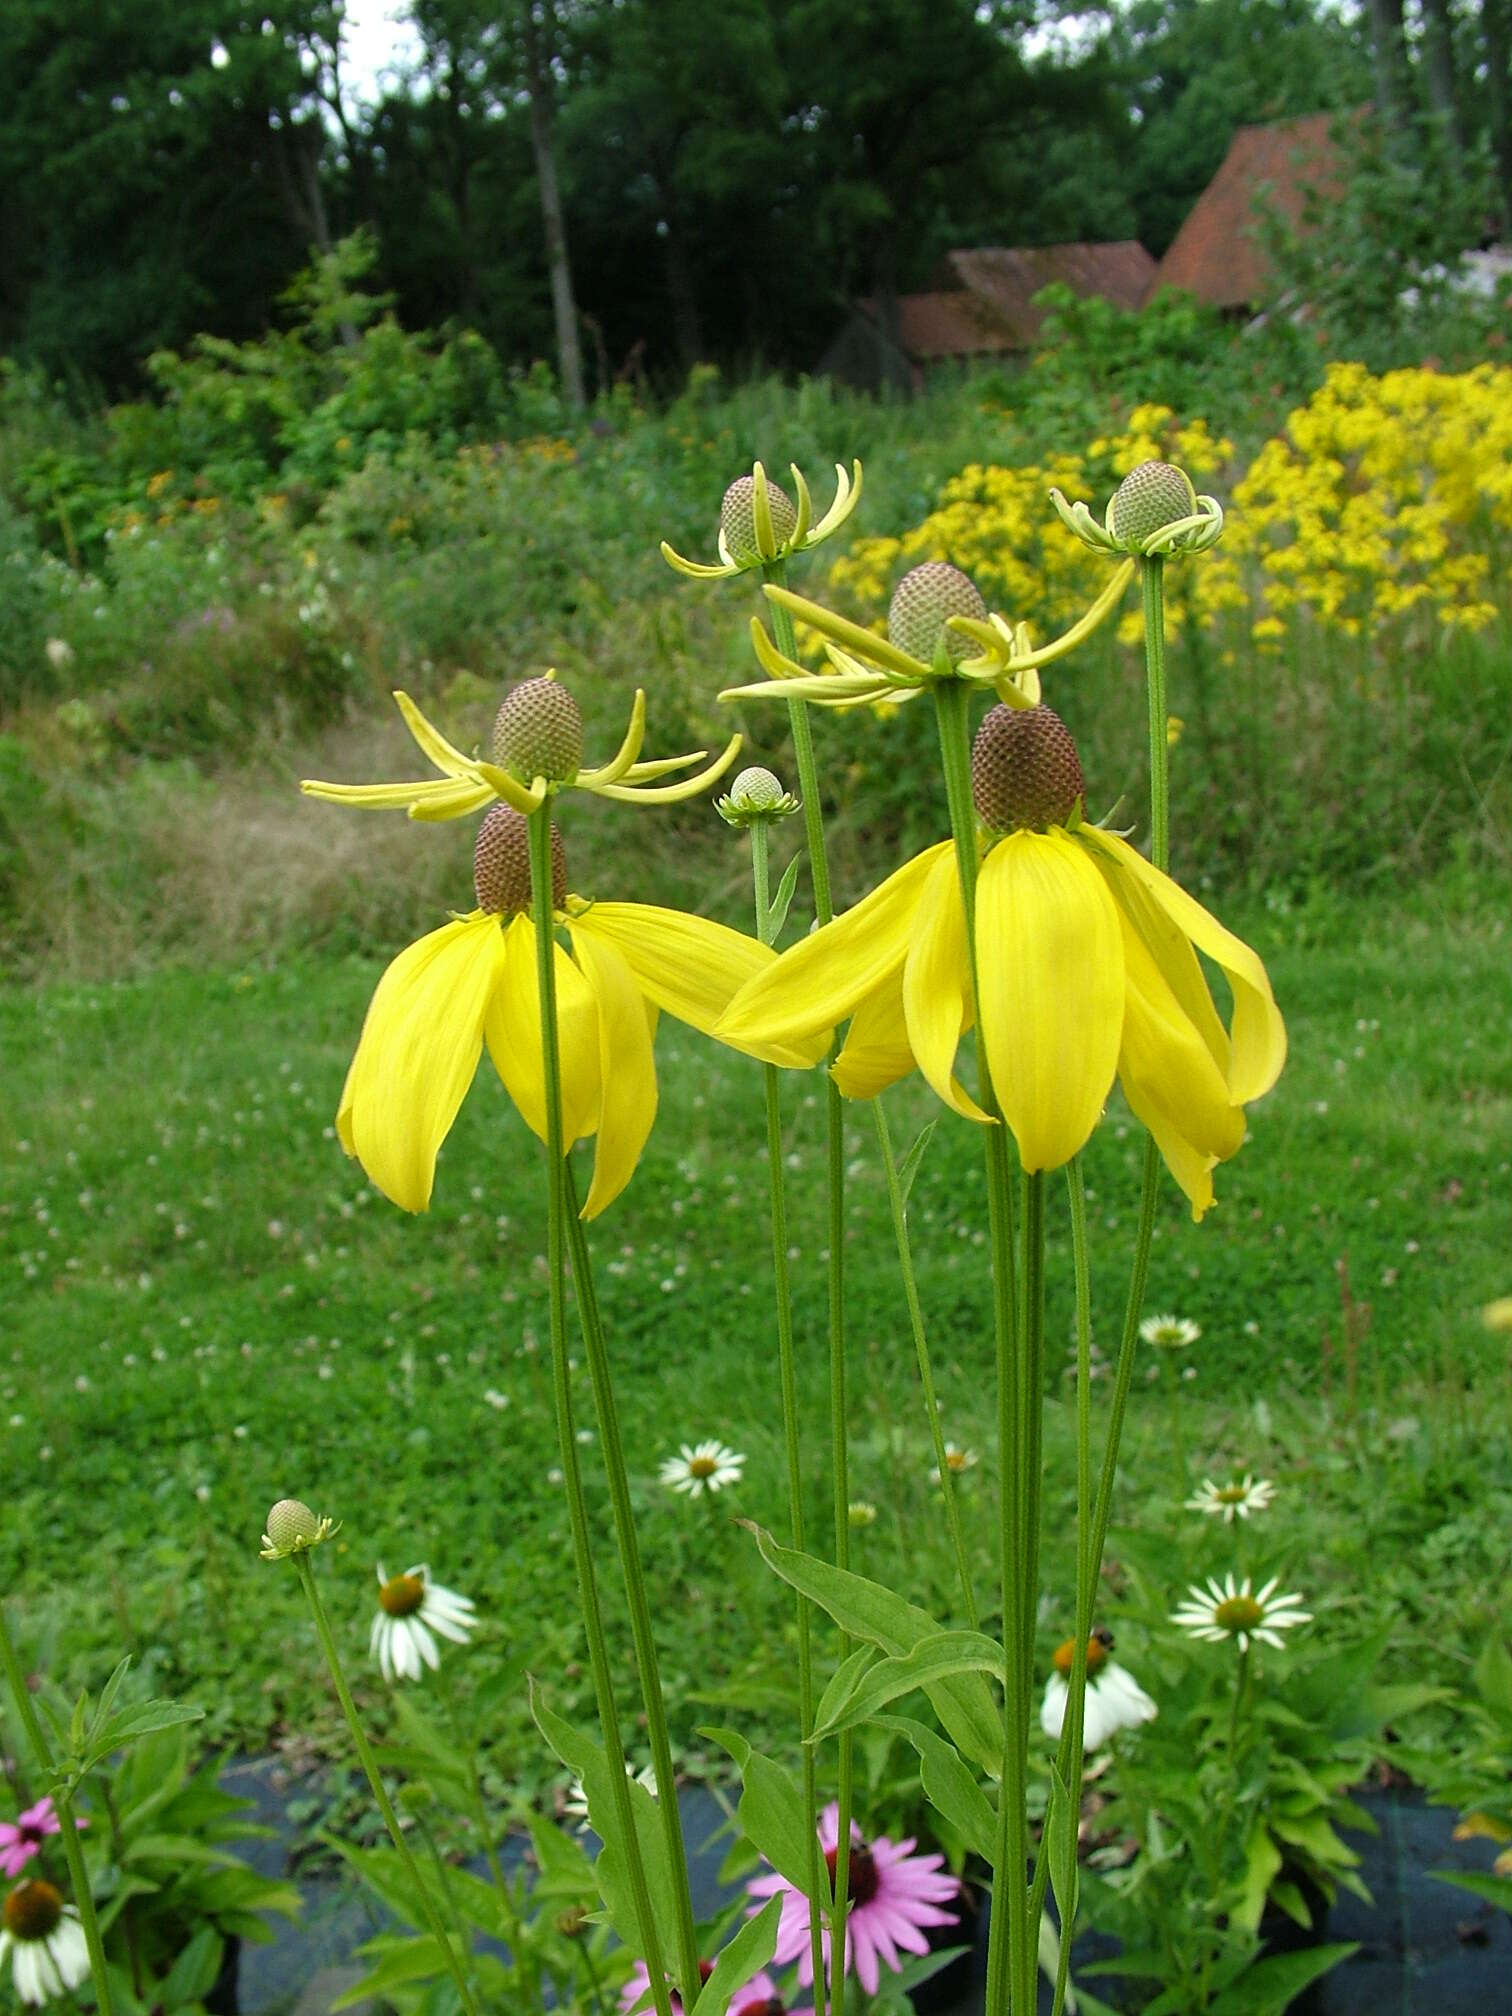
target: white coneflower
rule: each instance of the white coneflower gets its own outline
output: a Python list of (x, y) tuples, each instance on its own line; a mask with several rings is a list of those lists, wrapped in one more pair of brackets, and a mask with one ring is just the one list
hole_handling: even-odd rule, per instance
[[(945, 1448), (945, 1466), (953, 1477), (958, 1477), (977, 1464), (979, 1459), (976, 1452), (947, 1441)], [(930, 1481), (935, 1484), (941, 1483), (941, 1470), (936, 1466), (930, 1471)]]
[[(1156, 1717), (1159, 1709), (1127, 1670), (1111, 1659), (1112, 1636), (1104, 1630), (1093, 1631), (1087, 1650), (1087, 1674), (1084, 1710), (1084, 1750), (1090, 1753), (1122, 1729), (1135, 1727)], [(1076, 1645), (1075, 1638), (1066, 1640), (1053, 1654), (1053, 1668), (1042, 1703), (1041, 1727), (1053, 1741), (1061, 1736)]]
[(1311, 1621), (1311, 1615), (1300, 1607), (1305, 1599), (1299, 1594), (1276, 1595), (1279, 1578), (1274, 1578), (1253, 1593), (1248, 1575), (1237, 1586), (1231, 1572), (1222, 1585), (1210, 1577), (1206, 1590), (1191, 1585), (1188, 1599), (1170, 1618), (1192, 1637), (1214, 1643), (1233, 1637), (1244, 1654), (1252, 1640), (1281, 1649), (1283, 1644), (1279, 1631)]
[(1198, 1341), (1202, 1334), (1201, 1327), (1194, 1321), (1167, 1312), (1145, 1318), (1139, 1325), (1139, 1337), (1148, 1344), (1164, 1349), (1184, 1349)]
[(718, 1441), (709, 1439), (694, 1446), (682, 1444), (680, 1454), (663, 1460), (660, 1469), (660, 1481), (670, 1489), (696, 1498), (706, 1490), (712, 1493), (740, 1481), (746, 1457)]
[(384, 1680), (422, 1678), (422, 1661), (434, 1671), (439, 1667), (439, 1656), (433, 1632), (462, 1644), (477, 1621), (473, 1601), (431, 1581), (428, 1566), (419, 1564), (390, 1579), (382, 1565), (378, 1564), (379, 1608), (371, 1630), (370, 1651), (377, 1657)]
[[(586, 1788), (581, 1777), (574, 1775), (568, 1791), (563, 1799), (562, 1810), (564, 1815), (577, 1821), (577, 1832), (587, 1832), (591, 1826)], [(624, 1773), (643, 1789), (654, 1799), (657, 1795), (657, 1780), (654, 1767), (649, 1764), (638, 1771), (627, 1759)]]
[(55, 1996), (67, 1994), (90, 1978), (90, 1963), (86, 1939), (75, 1907), (64, 1905), (60, 1892), (46, 1880), (32, 1879), (18, 1884), (6, 1897), (0, 1917), (0, 1964), (10, 1954), (15, 1992), (21, 2003), (41, 2006)]
[(1248, 1472), (1241, 1482), (1220, 1486), (1205, 1478), (1193, 1496), (1184, 1502), (1184, 1508), (1213, 1516), (1221, 1516), (1226, 1524), (1232, 1524), (1236, 1518), (1244, 1519), (1269, 1507), (1275, 1495), (1275, 1485), (1268, 1479), (1255, 1480)]

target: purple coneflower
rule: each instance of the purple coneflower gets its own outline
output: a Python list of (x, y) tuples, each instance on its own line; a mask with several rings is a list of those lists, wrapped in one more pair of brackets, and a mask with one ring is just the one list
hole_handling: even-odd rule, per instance
[[(942, 1869), (943, 1855), (913, 1855), (913, 1838), (895, 1842), (882, 1836), (865, 1845), (859, 1826), (852, 1822), (848, 1874), (849, 1909), (846, 1924), (845, 1972), (854, 1970), (867, 1994), (878, 1993), (879, 1959), (894, 1971), (902, 1971), (899, 1950), (921, 1955), (930, 1950), (924, 1928), (958, 1922), (959, 1913), (938, 1907), (958, 1900), (960, 1883)], [(776, 1871), (751, 1880), (746, 1889), (754, 1897), (783, 1896), (774, 1960), (779, 1967), (797, 1961), (799, 1983), (812, 1984), (809, 1900)], [(838, 1849), (838, 1805), (832, 1801), (820, 1815), (819, 1838), (832, 1879)], [(827, 1967), (830, 1959), (830, 1935), (825, 1930), (822, 1943)]]
[[(14, 1823), (0, 1823), (0, 1872), (7, 1877), (17, 1877), (37, 1853), (46, 1837), (60, 1833), (61, 1829), (51, 1797), (44, 1798), (20, 1814)], [(87, 1825), (85, 1818), (77, 1818), (76, 1825), (81, 1828)]]

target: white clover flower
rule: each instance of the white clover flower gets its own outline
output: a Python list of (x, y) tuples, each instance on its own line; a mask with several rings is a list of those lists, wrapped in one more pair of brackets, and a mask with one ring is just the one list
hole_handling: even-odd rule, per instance
[(712, 1493), (741, 1480), (746, 1457), (715, 1439), (694, 1445), (681, 1444), (681, 1454), (664, 1459), (660, 1467), (660, 1481), (673, 1491), (697, 1497), (707, 1490)]
[(1254, 1478), (1247, 1472), (1242, 1481), (1219, 1486), (1205, 1478), (1193, 1496), (1184, 1502), (1184, 1508), (1212, 1516), (1221, 1516), (1226, 1524), (1232, 1524), (1236, 1518), (1245, 1519), (1265, 1509), (1272, 1503), (1276, 1488), (1270, 1480)]
[(1237, 1586), (1231, 1572), (1222, 1585), (1210, 1577), (1205, 1590), (1192, 1584), (1188, 1598), (1170, 1618), (1195, 1639), (1220, 1643), (1229, 1638), (1235, 1639), (1242, 1654), (1248, 1651), (1251, 1640), (1282, 1649), (1283, 1641), (1278, 1634), (1285, 1629), (1311, 1621), (1311, 1615), (1300, 1607), (1305, 1598), (1298, 1594), (1276, 1595), (1279, 1578), (1273, 1578), (1253, 1593), (1248, 1575)]
[(428, 1567), (421, 1563), (390, 1579), (378, 1564), (379, 1609), (373, 1623), (369, 1647), (386, 1681), (422, 1678), (422, 1661), (434, 1671), (440, 1666), (434, 1632), (456, 1643), (464, 1643), (477, 1621), (473, 1601), (431, 1581)]

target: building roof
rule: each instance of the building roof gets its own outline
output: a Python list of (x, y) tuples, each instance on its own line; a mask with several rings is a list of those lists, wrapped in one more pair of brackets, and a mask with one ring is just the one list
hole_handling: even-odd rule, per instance
[[(914, 362), (1032, 349), (1044, 317), (1032, 304), (1033, 296), (1052, 282), (1063, 283), (1084, 299), (1097, 295), (1128, 309), (1142, 304), (1156, 270), (1152, 256), (1135, 241), (1107, 244), (1078, 244), (1036, 248), (977, 248), (948, 253), (937, 276), (940, 284), (935, 290), (898, 297), (899, 347)], [(877, 303), (869, 297), (858, 304), (869, 319), (876, 320)]]
[(1302, 225), (1310, 189), (1324, 196), (1342, 191), (1346, 176), (1345, 158), (1332, 133), (1340, 115), (1327, 112), (1237, 130), (1217, 174), (1197, 201), (1157, 268), (1150, 295), (1167, 286), (1183, 289), (1218, 308), (1249, 308), (1260, 304), (1268, 290), (1273, 268), (1259, 234), (1259, 206), (1280, 214), (1293, 229)]

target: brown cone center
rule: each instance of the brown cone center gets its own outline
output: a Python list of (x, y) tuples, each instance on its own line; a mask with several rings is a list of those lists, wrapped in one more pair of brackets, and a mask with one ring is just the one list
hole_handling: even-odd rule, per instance
[[(874, 1856), (868, 1848), (852, 1844), (847, 1866), (847, 1885), (848, 1905), (852, 1909), (864, 1906), (876, 1895), (879, 1883), (879, 1875)], [(828, 1849), (825, 1854), (832, 1893), (838, 1857), (838, 1847)]]

